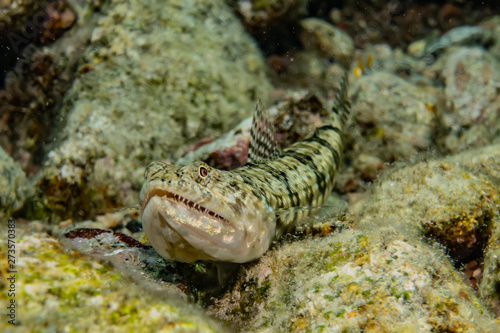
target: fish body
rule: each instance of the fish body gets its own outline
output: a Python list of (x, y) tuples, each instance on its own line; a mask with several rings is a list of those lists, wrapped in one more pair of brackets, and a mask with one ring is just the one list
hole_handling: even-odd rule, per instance
[(203, 162), (191, 162), (181, 166), (175, 166), (160, 162), (153, 162), (146, 168), (145, 181), (140, 196), (143, 228), (152, 245), (161, 256), (167, 259), (188, 262), (203, 260), (242, 263), (257, 259), (267, 251), (272, 241), (293, 228), (296, 221), (313, 213), (313, 208), (323, 205), (334, 186), (334, 179), (340, 163), (343, 149), (341, 134), (351, 107), (347, 99), (347, 81), (344, 77), (330, 116), (324, 124), (303, 140), (295, 143), (281, 152), (278, 147), (268, 113), (259, 103), (252, 124), (247, 165), (230, 171), (214, 169)]

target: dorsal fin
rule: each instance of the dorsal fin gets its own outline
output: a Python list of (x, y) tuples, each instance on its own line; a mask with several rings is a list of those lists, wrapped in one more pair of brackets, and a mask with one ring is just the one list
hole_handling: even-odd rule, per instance
[(333, 112), (339, 116), (342, 126), (346, 124), (349, 117), (351, 106), (348, 97), (348, 74), (349, 73), (345, 72), (340, 84), (340, 88), (335, 100), (332, 108), (332, 112)]
[(282, 154), (276, 139), (274, 124), (272, 122), (267, 108), (263, 107), (262, 103), (259, 99), (257, 102), (256, 110), (253, 117), (249, 145), (247, 163), (261, 163), (278, 158)]

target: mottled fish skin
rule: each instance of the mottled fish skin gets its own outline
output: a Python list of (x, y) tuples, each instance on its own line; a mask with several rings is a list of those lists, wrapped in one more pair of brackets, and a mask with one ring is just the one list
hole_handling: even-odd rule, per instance
[(343, 149), (341, 133), (350, 111), (350, 106), (347, 96), (347, 76), (344, 77), (331, 114), (324, 124), (303, 140), (292, 145), (281, 152), (275, 142), (274, 129), (269, 121), (268, 111), (258, 104), (252, 127), (249, 151), (249, 162), (242, 167), (229, 171), (214, 169), (202, 162), (191, 162), (179, 167), (160, 162), (152, 162), (145, 171), (145, 181), (140, 196), (143, 228), (153, 247), (166, 259), (188, 262), (207, 260), (243, 263), (260, 257), (266, 252), (272, 241), (293, 228), (297, 220), (314, 213), (314, 209), (306, 209), (323, 205), (334, 186), (334, 179), (340, 163)]

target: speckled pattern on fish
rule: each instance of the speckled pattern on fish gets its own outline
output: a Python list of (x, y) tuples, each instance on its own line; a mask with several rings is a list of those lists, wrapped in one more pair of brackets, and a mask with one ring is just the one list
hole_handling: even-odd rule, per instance
[(343, 147), (341, 133), (350, 111), (350, 104), (347, 98), (347, 76), (344, 76), (330, 116), (325, 123), (306, 138), (281, 151), (276, 142), (274, 129), (269, 119), (268, 111), (259, 102), (253, 119), (247, 164), (234, 170), (226, 171), (213, 168), (202, 162), (192, 162), (178, 167), (161, 162), (152, 162), (145, 171), (145, 181), (140, 195), (142, 218), (145, 233), (156, 251), (166, 259), (188, 262), (208, 260), (243, 263), (259, 258), (269, 247), (272, 241), (293, 228), (296, 222), (306, 216), (313, 214), (316, 210), (311, 208), (323, 205), (334, 186), (334, 179), (341, 160)]

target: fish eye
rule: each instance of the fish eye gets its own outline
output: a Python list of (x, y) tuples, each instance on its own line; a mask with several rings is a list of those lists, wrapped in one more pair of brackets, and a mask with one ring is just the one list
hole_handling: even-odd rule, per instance
[(199, 175), (203, 178), (204, 178), (208, 175), (208, 171), (205, 167), (201, 166), (199, 168)]

